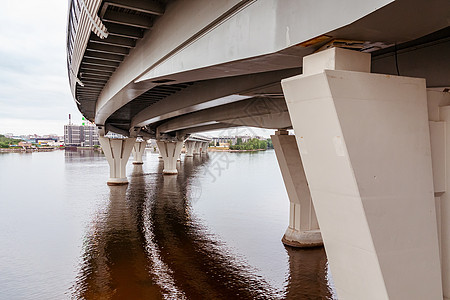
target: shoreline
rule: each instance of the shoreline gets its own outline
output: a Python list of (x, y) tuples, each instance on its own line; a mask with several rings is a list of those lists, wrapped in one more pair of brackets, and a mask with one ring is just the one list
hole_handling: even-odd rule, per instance
[(63, 150), (64, 149), (54, 148), (42, 148), (32, 149), (14, 148), (0, 148), (0, 152), (8, 152), (15, 153), (38, 152), (47, 152), (59, 150)]
[(213, 149), (208, 148), (208, 151), (211, 152), (254, 152), (261, 151), (265, 151), (268, 149), (257, 149), (243, 150), (239, 150), (223, 149), (217, 149), (211, 148)]

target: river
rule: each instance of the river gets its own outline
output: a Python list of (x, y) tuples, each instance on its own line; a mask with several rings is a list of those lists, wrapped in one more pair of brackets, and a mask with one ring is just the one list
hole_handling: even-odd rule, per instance
[(110, 187), (106, 185), (109, 169), (106, 159), (97, 152), (85, 150), (76, 152), (62, 151), (35, 153), (0, 153), (0, 299), (334, 299), (335, 295), (324, 248), (303, 250), (286, 247), (280, 241), (288, 223), (289, 202), (273, 150), (250, 153), (211, 152), (201, 157), (185, 158), (179, 164), (179, 174), (175, 176), (163, 176), (158, 154), (147, 149), (143, 165), (128, 164), (127, 173), (130, 182), (128, 186)]

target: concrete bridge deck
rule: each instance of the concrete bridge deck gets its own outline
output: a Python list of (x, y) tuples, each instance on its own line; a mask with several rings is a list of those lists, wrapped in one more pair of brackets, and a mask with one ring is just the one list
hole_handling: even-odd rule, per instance
[[(193, 134), (232, 126), (252, 126), (277, 130), (272, 138), (291, 205), (290, 221), (283, 242), (296, 246), (315, 246), (324, 242), (339, 297), (345, 299), (450, 299), (450, 208), (448, 191), (450, 166), (450, 146), (448, 136), (450, 113), (450, 3), (446, 0), (373, 0), (369, 1), (249, 0), (210, 1), (206, 0), (71, 0), (69, 4), (68, 36), (67, 43), (70, 86), (79, 109), (99, 130), (101, 143), (111, 167), (110, 184), (126, 184), (125, 164), (133, 150), (136, 163), (142, 162), (142, 147), (135, 138), (155, 138), (164, 161), (164, 174), (177, 174), (176, 162), (184, 142), (189, 154), (201, 151), (207, 141), (193, 139)], [(116, 140), (103, 137), (109, 131), (124, 135), (129, 139)], [(286, 134), (292, 128), (295, 135)]]

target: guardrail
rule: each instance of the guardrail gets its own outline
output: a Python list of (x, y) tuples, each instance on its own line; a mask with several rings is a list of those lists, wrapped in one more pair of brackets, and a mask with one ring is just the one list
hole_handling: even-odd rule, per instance
[(74, 99), (78, 102), (75, 97), (76, 84), (84, 85), (77, 77), (81, 62), (85, 52), (91, 31), (101, 38), (106, 38), (108, 35), (108, 31), (98, 16), (97, 13), (103, 0), (69, 0), (67, 35), (67, 64), (70, 88)]

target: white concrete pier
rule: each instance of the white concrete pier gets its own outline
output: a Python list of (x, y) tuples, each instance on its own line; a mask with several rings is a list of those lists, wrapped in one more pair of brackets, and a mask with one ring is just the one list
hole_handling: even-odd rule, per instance
[(201, 145), (201, 154), (205, 154), (207, 153), (208, 145), (210, 143), (206, 142), (202, 142)]
[(179, 157), (183, 145), (183, 141), (169, 141), (161, 140), (156, 142), (160, 153), (163, 159), (164, 165), (163, 174), (168, 175), (173, 175), (178, 174), (177, 167), (176, 169), (177, 160)]
[(193, 156), (194, 155), (200, 155), (201, 153), (201, 148), (202, 142), (198, 141), (197, 140), (194, 144)]
[(193, 157), (193, 156), (195, 145), (196, 142), (192, 141), (185, 141), (186, 156), (184, 157)]
[(295, 137), (294, 135), (288, 135), (287, 130), (278, 130), (275, 134), (271, 136), (278, 162), (289, 198), (290, 202), (290, 206), (289, 225), (282, 239), (283, 244), (295, 247), (314, 247), (323, 245), (322, 239), (309, 189)]
[(421, 79), (379, 74), (370, 74), (370, 54), (334, 48), (305, 57), (303, 65), (304, 74), (283, 80), (282, 85), (325, 246), (339, 299), (443, 299), (431, 156), (425, 80)]
[(115, 139), (99, 136), (99, 141), (101, 145), (106, 158), (110, 167), (110, 177), (107, 182), (108, 185), (123, 185), (128, 184), (128, 180), (126, 176), (126, 165), (130, 156), (133, 147), (135, 143), (136, 138)]
[(444, 299), (450, 300), (450, 196), (448, 190), (450, 183), (450, 140), (447, 135), (450, 131), (450, 92), (428, 91), (427, 95), (428, 101), (428, 113), (430, 124), (431, 150), (434, 185), (434, 191), (438, 228), (442, 274), (443, 291)]
[(146, 145), (147, 144), (146, 141), (141, 141), (139, 142), (135, 142), (135, 143), (132, 150), (133, 157), (134, 159), (133, 164), (143, 164), (143, 155), (145, 151)]

